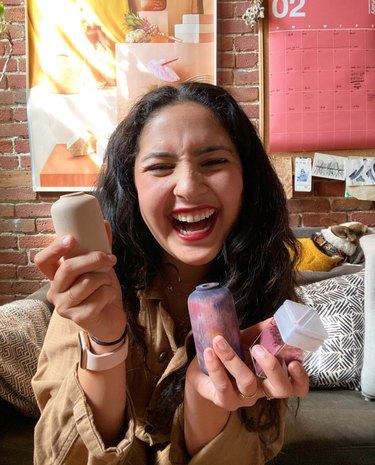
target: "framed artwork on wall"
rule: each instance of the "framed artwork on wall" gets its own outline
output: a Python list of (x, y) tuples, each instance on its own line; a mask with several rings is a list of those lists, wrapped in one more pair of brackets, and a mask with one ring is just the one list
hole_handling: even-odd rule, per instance
[(27, 105), (34, 191), (64, 191), (90, 190), (94, 188), (100, 171), (104, 166), (104, 154), (109, 137), (136, 99), (151, 89), (163, 85), (174, 85), (187, 81), (216, 82), (216, 2), (212, 0), (126, 0), (61, 0), (54, 2), (47, 0), (28, 0), (26, 4), (28, 23), (28, 82)]

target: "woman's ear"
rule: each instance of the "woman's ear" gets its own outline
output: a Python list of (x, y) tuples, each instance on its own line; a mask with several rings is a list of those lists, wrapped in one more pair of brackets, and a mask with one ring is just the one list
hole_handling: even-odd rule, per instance
[(110, 223), (109, 224), (108, 220), (104, 220), (104, 224), (105, 226), (108, 239), (111, 249), (112, 247), (112, 233)]

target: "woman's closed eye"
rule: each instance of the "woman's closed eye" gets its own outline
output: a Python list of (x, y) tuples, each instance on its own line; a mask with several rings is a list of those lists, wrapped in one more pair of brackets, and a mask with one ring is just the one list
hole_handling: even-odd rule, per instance
[(174, 169), (175, 168), (175, 164), (167, 163), (158, 163), (145, 167), (145, 169), (143, 170), (148, 171), (154, 173), (159, 173), (161, 174)]
[(212, 158), (205, 160), (202, 164), (203, 167), (209, 167), (213, 166), (213, 167), (221, 165), (228, 163), (228, 159), (226, 158), (221, 157), (217, 158)]

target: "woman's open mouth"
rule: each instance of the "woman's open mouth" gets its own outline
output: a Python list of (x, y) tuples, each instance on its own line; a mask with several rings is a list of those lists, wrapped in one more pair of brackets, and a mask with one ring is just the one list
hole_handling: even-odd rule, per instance
[(185, 239), (196, 240), (201, 239), (210, 233), (214, 225), (217, 216), (215, 208), (207, 208), (190, 213), (186, 212), (176, 212), (171, 214), (171, 220), (173, 227), (178, 233), (182, 237)]

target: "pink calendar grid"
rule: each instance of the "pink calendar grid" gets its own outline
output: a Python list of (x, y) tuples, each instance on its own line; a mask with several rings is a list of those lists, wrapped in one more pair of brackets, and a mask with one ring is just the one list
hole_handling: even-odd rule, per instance
[[(375, 147), (375, 24), (374, 15), (362, 11), (363, 28), (358, 22), (352, 27), (348, 27), (354, 16), (339, 17), (321, 22), (322, 15), (316, 15), (311, 2), (304, 18), (287, 18), (270, 20), (269, 35), (269, 139), (271, 152), (287, 151), (343, 149), (363, 149)], [(333, 12), (338, 0), (330, 0), (329, 4)], [(314, 0), (318, 7), (322, 0)], [(332, 27), (338, 22), (338, 27)], [(321, 27), (316, 26), (320, 21)]]

